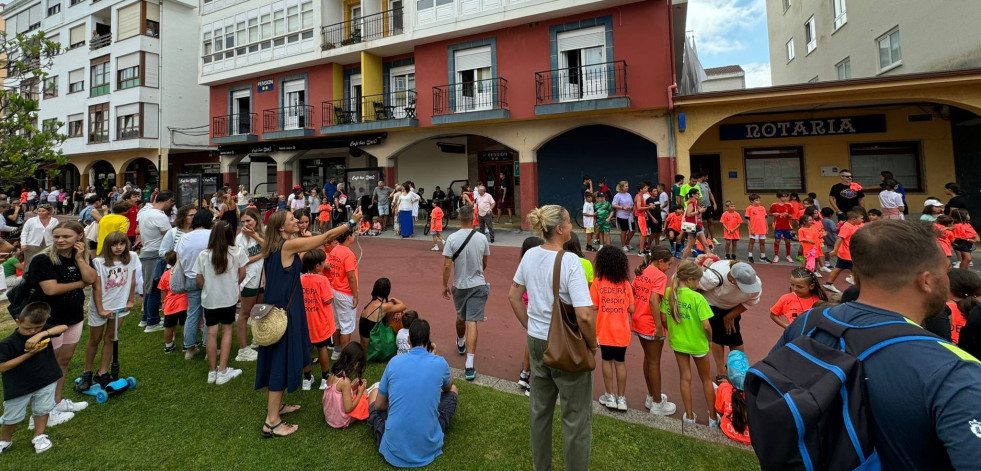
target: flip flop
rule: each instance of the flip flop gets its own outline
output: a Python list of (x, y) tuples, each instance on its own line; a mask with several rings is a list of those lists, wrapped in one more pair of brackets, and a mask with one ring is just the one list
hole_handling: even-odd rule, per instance
[[(294, 405), (282, 404), (279, 410), (279, 415), (283, 415), (294, 412), (300, 409), (302, 407), (298, 405)], [(289, 407), (293, 408), (289, 410), (285, 409)]]
[[(284, 437), (290, 435), (295, 432), (298, 428), (287, 434), (276, 434), (275, 431), (278, 428), (285, 425), (287, 427), (293, 427), (294, 425), (281, 421), (274, 426), (265, 423), (262, 432), (262, 438), (269, 438)], [(265, 428), (269, 428), (269, 431), (266, 431)]]

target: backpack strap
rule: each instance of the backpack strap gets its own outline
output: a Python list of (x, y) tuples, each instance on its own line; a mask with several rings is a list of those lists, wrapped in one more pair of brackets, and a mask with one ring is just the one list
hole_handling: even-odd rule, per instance
[(856, 357), (861, 361), (882, 349), (890, 345), (912, 341), (927, 341), (949, 343), (945, 340), (919, 326), (904, 320), (890, 321), (866, 325), (855, 325), (846, 323), (833, 317), (829, 313), (830, 308), (826, 308), (820, 314), (809, 310), (808, 317), (805, 321), (805, 335), (812, 336), (816, 331), (821, 331), (839, 339), (840, 350)]

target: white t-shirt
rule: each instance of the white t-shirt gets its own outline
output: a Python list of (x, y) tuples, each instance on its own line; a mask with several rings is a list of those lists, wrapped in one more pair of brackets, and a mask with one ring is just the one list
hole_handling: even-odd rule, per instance
[(659, 193), (658, 199), (662, 217), (662, 223), (666, 218), (670, 209), (669, 206), (669, 195), (667, 191), (663, 191)]
[(289, 202), (291, 210), (304, 209), (306, 206), (306, 202), (304, 197), (296, 197), (292, 194)]
[[(246, 278), (241, 284), (241, 288), (257, 289), (259, 287), (262, 269), (262, 260), (260, 259), (246, 265)], [(246, 258), (250, 258), (255, 255), (261, 253), (261, 246), (256, 240), (241, 233), (235, 238), (235, 246), (246, 253)]]
[(48, 194), (47, 201), (48, 203), (55, 204), (58, 202), (58, 196), (60, 195), (60, 191), (58, 190), (54, 190)]
[(221, 274), (217, 274), (211, 262), (211, 249), (205, 249), (199, 253), (194, 266), (195, 273), (203, 276), (205, 281), (201, 294), (201, 306), (208, 309), (226, 308), (235, 305), (238, 301), (240, 292), (239, 287), (239, 268), (246, 266), (248, 259), (244, 251), (235, 246), (231, 246), (227, 255), (228, 263), (226, 271)]
[(180, 263), (187, 279), (191, 279), (195, 278), (197, 273), (194, 269), (199, 253), (206, 249), (211, 232), (211, 230), (195, 230), (183, 235), (175, 246), (175, 250), (178, 254)]
[(882, 190), (878, 196), (882, 209), (891, 209), (898, 208), (903, 206), (902, 195), (897, 192), (888, 190)]
[(595, 214), (594, 204), (590, 202), (584, 202), (583, 209), (583, 224), (584, 228), (590, 228), (594, 227), (595, 216), (586, 216), (586, 214)]
[[(528, 296), (528, 335), (536, 339), (547, 340), (554, 298), (552, 287), (553, 279), (553, 271), (556, 252), (535, 246), (524, 255), (514, 276), (513, 282), (526, 287)], [(577, 256), (567, 251), (562, 258), (561, 267), (559, 296), (562, 301), (577, 307), (593, 306), (582, 264)]]
[(237, 194), (237, 204), (240, 206), (244, 206), (248, 204), (248, 193), (244, 191), (242, 191)]
[(741, 304), (748, 308), (760, 302), (762, 292), (752, 293), (745, 293), (740, 290), (737, 285), (728, 280), (728, 275), (731, 269), (729, 261), (720, 261), (710, 264), (711, 270), (705, 270), (698, 287), (710, 306), (722, 309), (731, 309)]
[(141, 211), (142, 215), (138, 215), (138, 223), (142, 241), (143, 241), (143, 249), (141, 253), (147, 255), (145, 258), (153, 258), (157, 257), (160, 246), (164, 236), (172, 227), (168, 216), (161, 210), (153, 208), (149, 205), (146, 205), (151, 208)]
[(130, 263), (125, 265), (119, 259), (112, 266), (107, 266), (103, 257), (96, 257), (91, 261), (98, 275), (98, 282), (102, 290), (102, 310), (109, 310), (124, 309), (128, 301), (130, 290), (132, 289), (136, 273), (141, 271), (138, 255), (134, 252), (129, 252)]
[(398, 204), (398, 211), (412, 211), (414, 203), (418, 202), (419, 198), (417, 194), (411, 191), (406, 194), (401, 194)]
[(405, 328), (401, 328), (397, 333), (396, 339), (397, 345), (397, 354), (401, 354), (408, 353), (411, 349), (411, 345), (409, 341), (409, 331)]

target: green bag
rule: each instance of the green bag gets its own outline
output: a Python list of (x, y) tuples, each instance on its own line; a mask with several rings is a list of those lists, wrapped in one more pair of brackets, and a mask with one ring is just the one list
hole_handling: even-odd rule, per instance
[(397, 352), (396, 336), (393, 330), (386, 324), (388, 323), (387, 316), (383, 316), (381, 320), (373, 327), (370, 333), (370, 342), (366, 353), (368, 361), (376, 361), (383, 362), (395, 356)]

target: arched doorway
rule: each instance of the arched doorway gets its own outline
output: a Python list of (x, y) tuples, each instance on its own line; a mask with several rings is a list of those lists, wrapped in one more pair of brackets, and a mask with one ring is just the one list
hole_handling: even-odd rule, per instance
[(138, 157), (127, 164), (123, 173), (126, 181), (132, 182), (135, 188), (143, 188), (148, 185), (152, 188), (159, 188), (159, 173), (155, 164), (149, 158)]
[(540, 204), (558, 204), (564, 206), (573, 216), (582, 206), (580, 187), (584, 175), (590, 175), (596, 189), (601, 177), (614, 191), (618, 181), (629, 181), (631, 194), (635, 194), (635, 185), (641, 181), (658, 182), (657, 150), (656, 144), (634, 133), (606, 125), (587, 125), (567, 131), (546, 142), (537, 152), (538, 182), (538, 196)]
[(116, 173), (115, 169), (111, 163), (104, 160), (99, 160), (89, 170), (89, 178), (90, 184), (100, 196), (105, 197), (111, 192), (112, 187), (116, 186)]
[(59, 170), (58, 185), (70, 192), (74, 191), (81, 183), (81, 176), (78, 168), (74, 165), (69, 163), (60, 167)]

